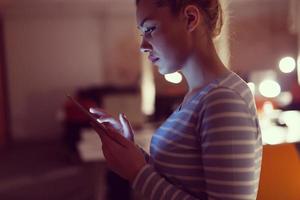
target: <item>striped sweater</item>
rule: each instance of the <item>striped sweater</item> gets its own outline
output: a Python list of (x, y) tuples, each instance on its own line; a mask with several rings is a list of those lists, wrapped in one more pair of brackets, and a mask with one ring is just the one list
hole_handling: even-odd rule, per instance
[(241, 200), (252, 200), (256, 199), (258, 188), (261, 164), (262, 150), (261, 134), (258, 121), (256, 114), (256, 108), (252, 94), (247, 85), (239, 76), (231, 71), (227, 76), (216, 80), (209, 84), (190, 98), (188, 102), (184, 103), (180, 109), (175, 110), (171, 116), (165, 121), (152, 137), (151, 141), (149, 161), (138, 173), (133, 182), (132, 187), (149, 199), (174, 200), (212, 199)]

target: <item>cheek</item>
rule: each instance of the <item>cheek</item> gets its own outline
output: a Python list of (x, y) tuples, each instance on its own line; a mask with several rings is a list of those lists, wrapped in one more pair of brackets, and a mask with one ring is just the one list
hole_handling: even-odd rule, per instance
[(181, 53), (177, 51), (179, 50), (178, 46), (175, 41), (174, 41), (169, 38), (160, 37), (162, 38), (158, 38), (154, 41), (154, 51), (158, 51), (156, 52), (161, 56), (162, 56), (166, 59), (173, 59), (179, 55)]
[(164, 52), (168, 55), (169, 59), (178, 60), (176, 61), (182, 60), (185, 58), (188, 50), (187, 44), (184, 37), (182, 37), (183, 35), (177, 32), (176, 33), (168, 35), (163, 41), (161, 41), (162, 48), (167, 52)]
[(154, 53), (155, 54), (161, 58), (165, 64), (170, 64), (174, 68), (183, 65), (187, 57), (188, 51), (187, 45), (186, 38), (184, 34), (181, 30), (177, 30), (171, 29), (169, 30), (160, 30), (160, 32), (156, 32), (153, 36), (152, 41), (151, 41)]

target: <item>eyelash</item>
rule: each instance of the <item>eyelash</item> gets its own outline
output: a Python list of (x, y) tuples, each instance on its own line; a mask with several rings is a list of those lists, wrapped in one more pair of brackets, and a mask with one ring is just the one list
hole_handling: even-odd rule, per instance
[(142, 36), (147, 36), (151, 35), (151, 33), (157, 28), (155, 27), (151, 27), (149, 28), (148, 28), (145, 30), (143, 34), (140, 35)]

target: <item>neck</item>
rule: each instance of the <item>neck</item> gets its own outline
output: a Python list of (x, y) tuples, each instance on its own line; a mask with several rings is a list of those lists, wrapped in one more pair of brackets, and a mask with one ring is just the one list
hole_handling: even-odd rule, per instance
[(217, 54), (217, 53), (212, 41), (207, 40), (206, 44), (198, 44), (202, 46), (196, 49), (190, 58), (188, 60), (184, 66), (181, 70), (187, 81), (189, 89), (189, 92), (202, 87), (206, 85), (217, 78), (221, 77), (229, 71), (222, 62)]

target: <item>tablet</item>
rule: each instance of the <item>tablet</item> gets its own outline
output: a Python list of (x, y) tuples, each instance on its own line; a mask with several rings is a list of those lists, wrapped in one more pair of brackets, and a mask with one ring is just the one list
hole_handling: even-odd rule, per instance
[(91, 121), (97, 124), (100, 129), (102, 129), (103, 132), (107, 133), (107, 131), (105, 127), (98, 121), (97, 122), (97, 118), (90, 113), (87, 109), (82, 106), (79, 102), (69, 95), (65, 95), (81, 110), (81, 111), (84, 115), (88, 117)]

